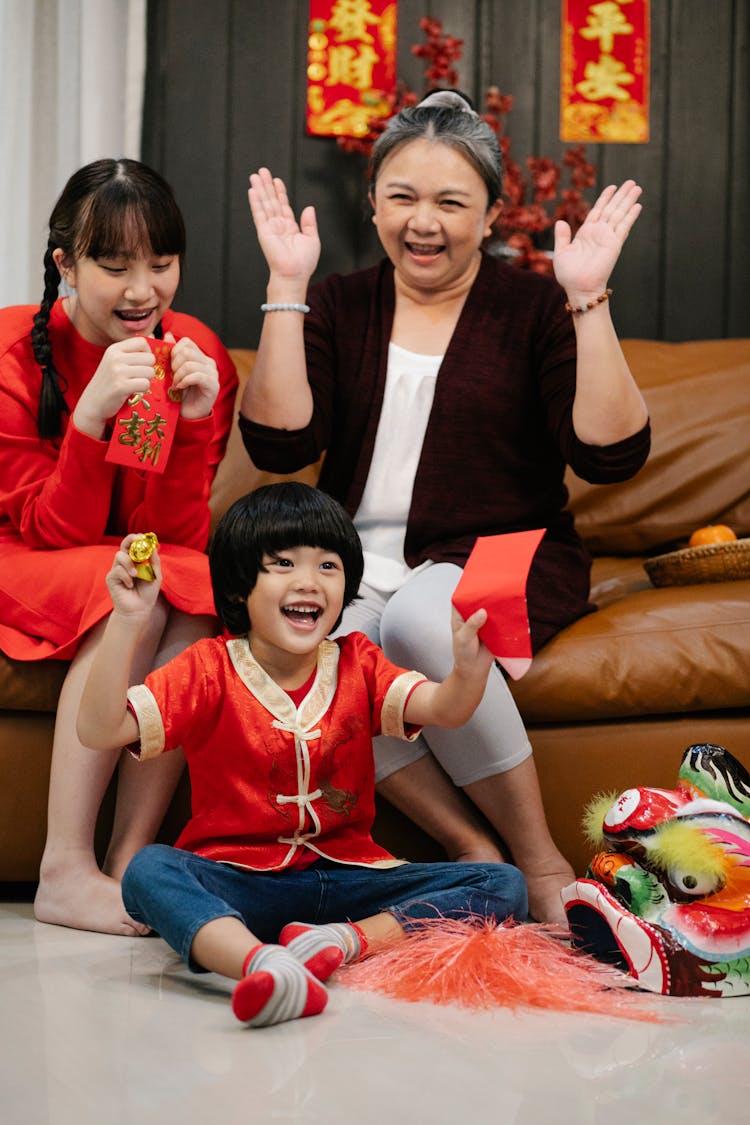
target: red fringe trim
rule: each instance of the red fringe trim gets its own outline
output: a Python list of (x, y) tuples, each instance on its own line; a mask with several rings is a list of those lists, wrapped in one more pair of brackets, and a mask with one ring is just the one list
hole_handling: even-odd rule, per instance
[(478, 1009), (531, 1007), (565, 1011), (579, 1011), (653, 1022), (665, 1022), (666, 1017), (643, 1005), (643, 997), (631, 991), (635, 984), (627, 975), (571, 948), (563, 939), (566, 931), (559, 927), (537, 924), (494, 923), (481, 918), (475, 921), (441, 919), (424, 921), (394, 946), (338, 970), (335, 979), (351, 989), (379, 992), (396, 999)]

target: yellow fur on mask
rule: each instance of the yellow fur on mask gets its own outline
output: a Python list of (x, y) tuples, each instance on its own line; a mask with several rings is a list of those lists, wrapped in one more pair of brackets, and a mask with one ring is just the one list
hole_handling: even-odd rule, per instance
[(720, 877), (725, 876), (732, 863), (722, 847), (711, 840), (709, 834), (688, 822), (677, 819), (665, 823), (657, 828), (648, 846), (649, 861), (655, 866), (664, 870), (675, 869), (687, 870), (701, 876)]
[(605, 816), (618, 797), (620, 793), (611, 792), (596, 795), (587, 803), (582, 818), (582, 829), (587, 842), (599, 852), (605, 845), (605, 840), (602, 825)]

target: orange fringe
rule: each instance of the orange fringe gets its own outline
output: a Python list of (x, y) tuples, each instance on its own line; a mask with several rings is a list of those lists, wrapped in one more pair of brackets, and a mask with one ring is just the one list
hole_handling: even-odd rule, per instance
[(642, 1006), (642, 998), (632, 992), (635, 983), (625, 974), (575, 950), (560, 939), (566, 936), (561, 927), (537, 924), (495, 923), (482, 918), (475, 921), (439, 919), (427, 920), (395, 945), (338, 971), (336, 980), (355, 990), (379, 992), (396, 999), (480, 1009), (529, 1007), (568, 1011), (579, 1011), (630, 1019), (664, 1022), (664, 1016)]

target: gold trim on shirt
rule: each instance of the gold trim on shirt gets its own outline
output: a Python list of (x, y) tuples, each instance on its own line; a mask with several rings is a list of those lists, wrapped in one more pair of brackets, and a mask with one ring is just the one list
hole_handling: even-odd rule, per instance
[(415, 671), (409, 671), (401, 674), (393, 681), (388, 689), (383, 703), (381, 715), (381, 733), (408, 741), (414, 741), (419, 735), (421, 728), (415, 728), (409, 732), (405, 731), (404, 718), (404, 711), (408, 698), (412, 691), (417, 685), (428, 681), (423, 674)]
[(127, 698), (133, 710), (139, 726), (140, 736), (140, 753), (134, 752), (134, 756), (143, 761), (159, 756), (165, 750), (165, 734), (162, 717), (154, 695), (146, 685), (142, 684), (128, 688)]

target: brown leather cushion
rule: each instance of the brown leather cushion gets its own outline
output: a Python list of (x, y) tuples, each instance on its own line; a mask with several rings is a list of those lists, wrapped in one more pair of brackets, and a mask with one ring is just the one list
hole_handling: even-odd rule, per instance
[(750, 704), (750, 580), (664, 588), (639, 587), (633, 570), (622, 581), (631, 594), (624, 600), (616, 600), (567, 628), (538, 653), (527, 675), (510, 686), (526, 723), (561, 723), (746, 707)]
[(69, 666), (67, 662), (52, 660), (34, 663), (13, 661), (0, 652), (0, 707), (6, 711), (55, 712), (58, 698), (64, 678)]
[(569, 472), (566, 478), (578, 529), (594, 554), (651, 554), (674, 545), (682, 546), (694, 529), (710, 522), (726, 522), (738, 536), (750, 535), (750, 478), (747, 435), (750, 430), (750, 338), (673, 344), (638, 340), (623, 341), (623, 348), (649, 407), (653, 434), (651, 456), (634, 479), (619, 485), (595, 486), (584, 483)]

